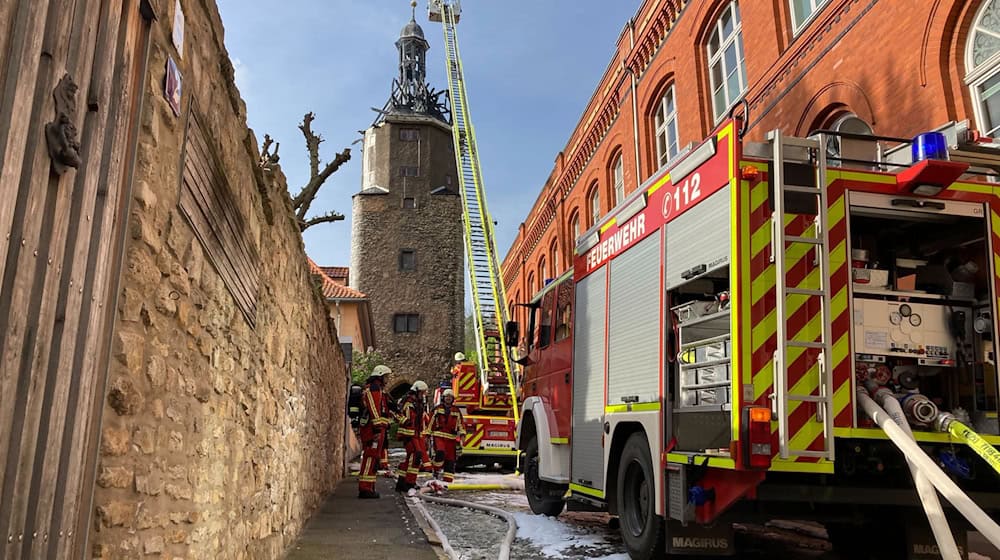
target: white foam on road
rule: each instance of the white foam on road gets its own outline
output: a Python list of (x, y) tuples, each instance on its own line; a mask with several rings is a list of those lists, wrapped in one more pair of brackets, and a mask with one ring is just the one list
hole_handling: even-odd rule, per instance
[[(583, 527), (568, 524), (556, 518), (525, 513), (513, 513), (518, 525), (517, 537), (530, 541), (534, 545), (546, 556), (552, 558), (563, 558), (573, 553), (575, 549), (605, 549), (614, 545), (598, 534)], [(604, 556), (598, 560), (628, 560), (627, 555), (616, 554), (609, 556)]]

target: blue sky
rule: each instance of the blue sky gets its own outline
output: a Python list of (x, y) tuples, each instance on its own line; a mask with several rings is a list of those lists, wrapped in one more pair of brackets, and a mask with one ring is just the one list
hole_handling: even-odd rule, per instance
[[(619, 34), (642, 0), (550, 0), (523, 2), (496, 0), (465, 0), (458, 30), (472, 117), (475, 124), (490, 212), (497, 222), (497, 245), (502, 259), (551, 171), (556, 154), (563, 149), (613, 54)], [(370, 107), (382, 107), (388, 97), (392, 78), (397, 74), (395, 40), (411, 14), (408, 0), (285, 0), (278, 5), (271, 0), (218, 0), (225, 28), (225, 42), (236, 67), (236, 79), (259, 143), (266, 132), (280, 143), (281, 164), (294, 194), (308, 180), (308, 157), (298, 125), (306, 111), (317, 113), (312, 128), (324, 136), (320, 154), (324, 162), (360, 138), (359, 131), (368, 127), (376, 116)], [(321, 265), (349, 265), (351, 196), (360, 189), (361, 155), (360, 144), (352, 146), (352, 159), (328, 180), (311, 209), (310, 216), (337, 209), (348, 217), (345, 221), (314, 226), (305, 232), (306, 251)], [(429, 82), (437, 89), (446, 89), (441, 25), (427, 21), (425, 0), (419, 1), (417, 19), (432, 46), (428, 54)]]

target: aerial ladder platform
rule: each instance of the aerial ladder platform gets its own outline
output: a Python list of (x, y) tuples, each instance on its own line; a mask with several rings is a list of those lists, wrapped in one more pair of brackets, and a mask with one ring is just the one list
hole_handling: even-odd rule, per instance
[(480, 377), (484, 391), (509, 392), (510, 408), (515, 422), (518, 421), (517, 393), (510, 359), (507, 353), (504, 328), (506, 323), (505, 294), (500, 272), (492, 220), (487, 209), (486, 196), (474, 128), (469, 105), (456, 27), (461, 15), (460, 0), (429, 0), (429, 20), (442, 24), (445, 44), (446, 66), (452, 116), (452, 130), (463, 210), (465, 244), (471, 288), (477, 353), (479, 357)]

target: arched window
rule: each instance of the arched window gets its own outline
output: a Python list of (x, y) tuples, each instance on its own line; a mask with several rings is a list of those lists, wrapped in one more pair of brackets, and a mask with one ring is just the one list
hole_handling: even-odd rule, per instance
[(747, 85), (741, 23), (738, 2), (734, 0), (723, 10), (712, 31), (707, 48), (709, 60), (710, 79), (713, 96), (714, 119), (718, 122), (744, 93)]
[(591, 192), (589, 197), (589, 201), (591, 213), (591, 220), (589, 224), (590, 228), (596, 225), (601, 215), (601, 211), (599, 191), (596, 181), (591, 188)]
[(625, 189), (623, 173), (623, 159), (621, 153), (618, 153), (614, 160), (612, 167), (612, 180), (614, 195), (614, 202), (616, 206), (624, 200), (625, 196)]
[[(850, 112), (838, 114), (826, 128), (833, 131), (852, 134), (856, 134), (869, 135), (873, 134), (873, 129), (868, 123), (855, 114)], [(830, 158), (842, 158), (855, 159), (861, 159), (859, 154), (853, 154), (843, 155), (841, 151), (841, 137), (831, 135), (827, 141), (827, 153)], [(873, 162), (876, 156), (873, 152), (870, 157)]]
[(530, 300), (536, 292), (535, 282), (535, 278), (534, 273), (529, 273), (527, 279), (527, 283), (528, 299)]
[(572, 214), (571, 221), (572, 245), (574, 248), (578, 240), (581, 232), (580, 227), (580, 220), (578, 211)]
[(967, 82), (970, 88), (974, 102), (975, 114), (978, 125), (984, 135), (1000, 139), (1000, 0), (990, 0), (983, 3), (970, 31), (966, 54)]
[(558, 243), (557, 239), (553, 239), (550, 245), (549, 254), (550, 261), (552, 265), (552, 272), (553, 276), (558, 276), (561, 272), (559, 261)]
[(539, 260), (538, 271), (540, 287), (544, 287), (547, 278), (546, 261), (543, 255)]
[(673, 84), (666, 89), (657, 107), (654, 118), (657, 156), (657, 167), (659, 168), (667, 164), (678, 152), (677, 116)]

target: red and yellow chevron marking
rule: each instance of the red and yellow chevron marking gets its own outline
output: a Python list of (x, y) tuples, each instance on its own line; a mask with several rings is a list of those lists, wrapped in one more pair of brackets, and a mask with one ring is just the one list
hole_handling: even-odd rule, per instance
[[(752, 374), (752, 403), (763, 406), (771, 406), (770, 396), (773, 390), (773, 354), (777, 346), (775, 306), (776, 300), (776, 272), (771, 261), (771, 213), (765, 164), (746, 162), (762, 172), (757, 182), (742, 181), (740, 192), (748, 193), (741, 206), (750, 242), (743, 254), (741, 266), (745, 271), (741, 276), (742, 290), (748, 294), (748, 304), (742, 306), (742, 323), (751, 325), (748, 346), (742, 353), (745, 366)], [(828, 188), (828, 222), (830, 243), (832, 338), (831, 360), (833, 369), (835, 426), (848, 426), (852, 423), (849, 342), (851, 324), (848, 302), (847, 284), (849, 280), (845, 188), (832, 183)], [(788, 333), (794, 340), (817, 341), (822, 337), (821, 300), (811, 296), (793, 295), (786, 299)], [(817, 404), (793, 401), (789, 405), (790, 448), (820, 450), (823, 446), (823, 424), (817, 420)], [(819, 394), (818, 349), (789, 348), (788, 353), (788, 388), (792, 394)], [(786, 246), (786, 276), (790, 287), (816, 289), (821, 288), (818, 265), (814, 262), (816, 248), (798, 244)], [(787, 460), (774, 459), (774, 470), (805, 472), (832, 472), (832, 463), (811, 458), (791, 458)], [(810, 236), (815, 234), (812, 216), (785, 215), (783, 226), (788, 236)], [(775, 423), (772, 442), (777, 450), (777, 428)]]
[(490, 409), (502, 409), (509, 408), (511, 403), (509, 394), (497, 394), (488, 392), (484, 392), (482, 396), (482, 407)]
[(453, 373), (453, 390), (455, 394), (455, 402), (460, 405), (465, 406), (473, 405), (478, 406), (480, 397), (479, 382), (478, 375), (474, 368), (469, 368)]
[(472, 423), (466, 422), (466, 434), (463, 443), (463, 448), (477, 448), (485, 435), (485, 425), (483, 424)]

